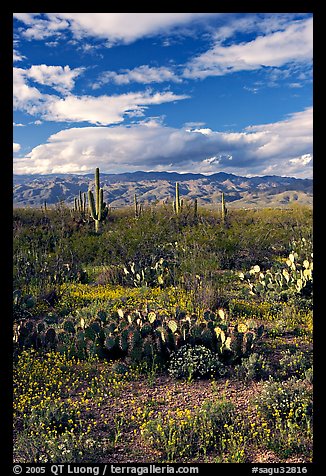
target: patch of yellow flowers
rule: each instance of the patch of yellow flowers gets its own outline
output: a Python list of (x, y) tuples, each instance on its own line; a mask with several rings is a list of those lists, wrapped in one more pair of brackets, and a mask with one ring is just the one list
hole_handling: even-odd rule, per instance
[[(92, 450), (96, 447), (98, 451), (103, 450), (103, 442), (96, 442), (92, 436), (98, 423), (96, 410), (104, 405), (108, 398), (118, 396), (128, 375), (118, 376), (111, 372), (111, 364), (107, 362), (101, 362), (100, 372), (97, 358), (90, 358), (86, 361), (69, 358), (67, 355), (52, 351), (42, 355), (34, 350), (26, 350), (21, 352), (14, 366), (13, 391), (14, 426), (16, 435), (15, 448), (21, 462), (39, 462), (81, 462), (85, 456), (85, 451)], [(102, 424), (107, 425), (107, 420), (100, 420)]]
[(61, 286), (60, 291), (62, 296), (61, 301), (61, 306), (68, 305), (69, 307), (78, 308), (92, 304), (102, 305), (112, 310), (116, 310), (122, 307), (142, 308), (146, 307), (152, 309), (164, 308), (170, 311), (175, 311), (177, 307), (183, 310), (192, 311), (192, 293), (173, 286), (164, 289), (144, 287), (140, 288), (131, 288), (115, 285), (94, 285), (75, 283), (68, 283)]

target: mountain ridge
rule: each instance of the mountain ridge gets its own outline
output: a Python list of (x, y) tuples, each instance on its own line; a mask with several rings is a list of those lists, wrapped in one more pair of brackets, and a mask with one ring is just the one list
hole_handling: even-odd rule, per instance
[[(179, 181), (181, 194), (186, 199), (191, 199), (197, 198), (199, 205), (211, 205), (220, 201), (221, 191), (225, 194), (226, 201), (235, 206), (251, 206), (255, 207), (268, 206), (286, 206), (294, 202), (312, 205), (313, 193), (313, 180), (273, 175), (247, 177), (221, 172), (208, 175), (192, 173), (181, 174), (176, 172), (150, 172), (138, 171), (117, 174), (109, 174), (101, 173), (100, 180), (104, 193), (104, 199), (113, 207), (119, 208), (133, 204), (134, 194), (136, 193), (139, 200), (146, 204), (173, 200), (175, 183)], [(58, 203), (61, 199), (72, 206), (74, 198), (80, 191), (85, 192), (94, 185), (94, 174), (77, 174), (17, 175), (13, 174), (13, 181), (13, 203), (15, 207), (22, 207), (26, 206), (39, 207), (46, 201), (48, 205)]]

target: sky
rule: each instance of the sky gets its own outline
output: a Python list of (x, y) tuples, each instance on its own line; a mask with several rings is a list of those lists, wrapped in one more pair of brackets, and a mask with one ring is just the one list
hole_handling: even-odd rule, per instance
[(13, 36), (13, 105), (14, 113), (13, 136), (13, 170), (15, 174), (92, 173), (97, 166), (103, 174), (141, 171), (166, 171), (209, 174), (223, 172), (244, 176), (280, 175), (301, 178), (312, 178), (313, 146), (313, 15), (309, 13), (14, 13)]

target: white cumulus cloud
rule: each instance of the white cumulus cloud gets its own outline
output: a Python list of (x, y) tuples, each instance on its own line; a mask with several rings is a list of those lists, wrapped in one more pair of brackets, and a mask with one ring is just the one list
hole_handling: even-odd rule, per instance
[(123, 121), (126, 116), (142, 116), (149, 106), (186, 99), (190, 96), (182, 94), (178, 95), (170, 91), (160, 92), (154, 92), (150, 90), (139, 92), (133, 92), (117, 95), (88, 96), (90, 95), (77, 96), (70, 94), (66, 94), (62, 97), (54, 94), (44, 94), (36, 87), (31, 84), (31, 78), (39, 83), (51, 85), (62, 92), (72, 87), (74, 79), (80, 72), (81, 68), (71, 71), (69, 67), (32, 67), (30, 69), (14, 68), (13, 102), (15, 110), (20, 110), (32, 115), (38, 115), (44, 120), (60, 122), (86, 122), (104, 125), (115, 124)]
[(60, 33), (64, 30), (68, 29), (76, 39), (91, 37), (107, 40), (109, 45), (120, 43), (131, 43), (143, 37), (170, 32), (169, 31), (173, 28), (184, 25), (194, 21), (218, 15), (221, 14), (205, 13), (47, 13), (42, 17), (38, 14), (18, 14), (14, 14), (16, 19), (24, 23), (26, 26), (22, 34), (29, 39), (43, 39)]
[(150, 106), (183, 99), (189, 97), (184, 95), (176, 95), (170, 92), (160, 93), (138, 92), (140, 93), (128, 93), (120, 95), (92, 97), (93, 96), (69, 96), (61, 99), (52, 97), (39, 109), (43, 118), (46, 120), (62, 122), (88, 122), (92, 124), (104, 125), (115, 124), (123, 121), (125, 116), (142, 116), (149, 105)]
[(25, 59), (27, 58), (24, 56), (20, 53), (19, 53), (17, 49), (13, 49), (13, 62), (21, 61)]
[(27, 77), (36, 82), (42, 85), (50, 86), (60, 92), (63, 93), (70, 91), (74, 88), (75, 83), (75, 79), (86, 69), (82, 67), (73, 69), (71, 69), (68, 65), (64, 66), (50, 66), (43, 64), (39, 65), (32, 65), (26, 72)]
[(26, 88), (31, 87), (29, 84), (31, 81), (43, 85), (49, 86), (61, 93), (66, 93), (70, 91), (74, 88), (76, 78), (84, 71), (83, 67), (72, 69), (67, 65), (65, 66), (54, 66), (42, 64), (40, 65), (33, 65), (28, 69), (14, 68), (14, 93), (17, 92), (15, 88), (19, 87), (18, 82)]
[(168, 81), (177, 82), (182, 82), (182, 79), (177, 76), (170, 68), (164, 67), (151, 67), (147, 65), (142, 65), (133, 69), (126, 69), (119, 72), (111, 71), (106, 71), (101, 74), (97, 83), (94, 84), (93, 88), (95, 89), (107, 83), (112, 82), (121, 85), (125, 85), (134, 82), (145, 84), (156, 83), (160, 83)]
[(165, 126), (156, 121), (151, 121), (128, 126), (71, 128), (52, 135), (47, 142), (34, 148), (28, 156), (16, 160), (14, 165), (15, 173), (62, 173), (67, 172), (76, 173), (91, 172), (97, 165), (104, 172), (111, 173), (141, 170), (156, 170), (193, 171), (205, 173), (225, 171), (241, 175), (261, 175), (270, 174), (303, 177), (312, 177), (312, 107), (300, 112), (296, 112), (280, 122), (249, 127), (240, 132), (227, 133), (203, 129), (179, 129)]
[(21, 145), (18, 143), (13, 143), (13, 152), (17, 152), (21, 149)]
[(220, 40), (209, 50), (194, 58), (188, 63), (184, 71), (183, 75), (188, 78), (204, 78), (208, 76), (218, 76), (227, 74), (238, 71), (247, 71), (260, 69), (262, 67), (280, 67), (292, 63), (304, 63), (312, 61), (313, 51), (313, 18), (290, 22), (287, 26), (282, 25), (283, 28), (279, 31), (273, 31), (267, 34), (258, 36), (251, 41), (228, 45), (223, 45)]

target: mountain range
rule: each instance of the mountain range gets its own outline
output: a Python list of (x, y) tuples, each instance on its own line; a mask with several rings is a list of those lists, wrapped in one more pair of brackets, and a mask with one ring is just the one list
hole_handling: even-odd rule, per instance
[[(221, 172), (209, 175), (187, 173), (183, 174), (172, 172), (147, 172), (140, 171), (131, 173), (109, 174), (100, 173), (100, 181), (104, 195), (104, 199), (111, 207), (118, 208), (132, 204), (136, 192), (138, 201), (145, 204), (156, 202), (173, 202), (175, 191), (175, 183), (179, 181), (180, 195), (186, 200), (198, 199), (198, 204), (211, 206), (221, 201), (221, 192), (224, 192), (225, 200), (233, 207), (241, 208), (280, 207), (288, 206), (296, 202), (301, 204), (312, 205), (313, 199), (313, 181), (309, 179), (300, 179), (291, 177), (271, 176), (255, 176), (249, 178)], [(49, 175), (13, 175), (13, 201), (14, 207), (40, 207), (46, 201), (47, 205), (53, 205), (63, 200), (69, 205), (73, 205), (74, 199), (80, 192), (86, 192), (94, 187), (94, 174), (79, 175), (69, 174), (53, 174)]]

